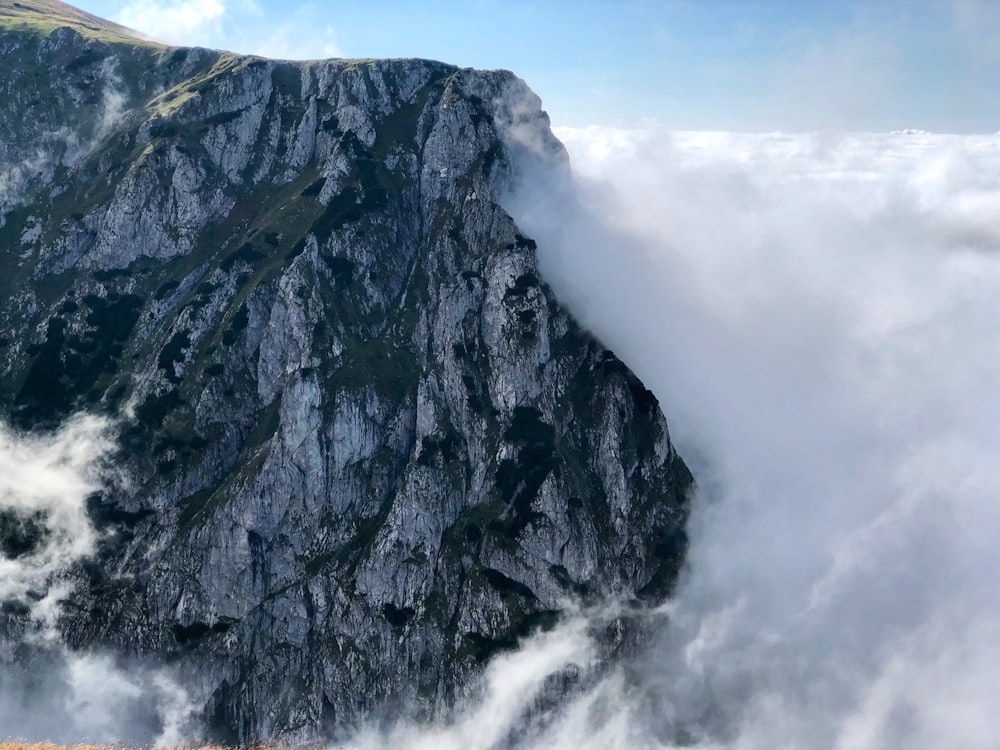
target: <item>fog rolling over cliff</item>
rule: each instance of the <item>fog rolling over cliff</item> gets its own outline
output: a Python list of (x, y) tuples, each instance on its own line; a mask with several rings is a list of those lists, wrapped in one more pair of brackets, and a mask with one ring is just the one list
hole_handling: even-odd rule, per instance
[(699, 478), (689, 529), (688, 563), (673, 597), (645, 617), (654, 637), (638, 654), (601, 671), (542, 720), (525, 726), (522, 706), (567, 665), (588, 672), (599, 653), (582, 617), (491, 663), (486, 690), (451, 722), (429, 726), (405, 722), (339, 746), (356, 750), (485, 750), (515, 736), (514, 747), (535, 750), (812, 748), (838, 750), (993, 748), (1000, 740), (994, 697), (1000, 687), (1000, 600), (994, 572), (1000, 559), (1000, 474), (994, 458), (1000, 442), (1000, 347), (995, 340), (1000, 318), (1000, 136), (954, 136), (923, 133), (765, 135), (557, 128), (575, 167), (572, 185), (559, 176), (530, 181), (506, 205), (539, 242), (540, 269), (572, 311), (615, 347), (670, 406), (673, 435)]
[(1000, 402), (1000, 136), (952, 136), (923, 133), (763, 135), (556, 128), (570, 153), (576, 179), (531, 182), (508, 206), (538, 240), (542, 273), (578, 317), (615, 346), (668, 405), (673, 434), (700, 481), (692, 506), (687, 566), (674, 596), (647, 619), (657, 637), (633, 659), (623, 659), (528, 729), (519, 708), (545, 680), (570, 664), (585, 671), (595, 662), (595, 644), (583, 622), (574, 620), (491, 665), (487, 690), (451, 723), (427, 727), (409, 723), (347, 743), (352, 750), (493, 748), (498, 738), (517, 736), (515, 747), (536, 750), (799, 748), (843, 750), (994, 748), (1000, 741), (994, 697), (1000, 689), (1000, 600), (995, 572), (1000, 561), (1000, 470), (997, 466)]
[(1000, 560), (1000, 473), (995, 458), (1000, 442), (1000, 347), (996, 338), (1000, 317), (1000, 136), (940, 136), (926, 133), (769, 135), (556, 129), (569, 149), (577, 178), (572, 193), (529, 191), (513, 212), (539, 242), (542, 273), (582, 321), (609, 342), (669, 407), (673, 436), (700, 481), (691, 521), (688, 563), (659, 640), (639, 661), (637, 680), (595, 688), (537, 747), (880, 748), (996, 747), (1000, 724), (992, 704), (1000, 686), (1000, 599), (994, 573)]
[[(531, 633), (550, 629), (568, 608), (615, 597), (637, 604), (658, 602), (674, 587), (684, 556), (689, 472), (674, 450), (658, 402), (621, 360), (573, 320), (538, 273), (536, 244), (497, 202), (542, 165), (565, 173), (567, 159), (535, 97), (511, 72), (467, 70), (424, 60), (281, 62), (156, 44), (51, 0), (0, 1), (0, 413), (16, 432), (8, 444), (15, 458), (29, 435), (98, 419), (113, 469), (99, 479), (83, 474), (32, 504), (12, 490), (0, 500), (3, 563), (31, 584), (6, 589), (0, 617), (4, 734), (103, 741), (145, 739), (299, 740), (341, 733), (360, 720), (388, 716), (439, 717), (473, 691), (484, 666)], [(611, 614), (602, 621), (595, 655), (632, 651), (642, 636), (642, 619)], [(545, 701), (582, 682), (578, 668), (538, 686)]]

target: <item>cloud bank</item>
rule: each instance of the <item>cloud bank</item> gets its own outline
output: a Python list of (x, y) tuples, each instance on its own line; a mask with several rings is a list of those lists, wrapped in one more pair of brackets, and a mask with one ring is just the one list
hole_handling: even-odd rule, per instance
[(1000, 600), (993, 572), (1000, 561), (1000, 468), (993, 457), (1000, 443), (1000, 347), (1000, 138), (920, 134), (799, 136), (606, 131), (562, 131), (578, 172), (578, 205), (556, 204), (522, 216), (523, 225), (538, 238), (544, 273), (568, 305), (627, 361), (662, 400), (682, 454), (689, 457), (701, 482), (686, 578), (669, 611), (671, 622), (644, 663), (642, 682), (654, 698), (645, 720), (659, 741), (682, 736), (704, 746), (847, 748), (993, 747), (1000, 739), (1000, 722), (990, 704), (1000, 688)]

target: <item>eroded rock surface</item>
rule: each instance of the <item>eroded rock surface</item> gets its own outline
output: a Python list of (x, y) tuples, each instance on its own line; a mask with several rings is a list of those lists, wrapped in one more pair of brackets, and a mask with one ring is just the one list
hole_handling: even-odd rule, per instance
[[(569, 599), (620, 593), (656, 597), (668, 591), (682, 563), (689, 473), (674, 451), (657, 401), (615, 356), (573, 322), (538, 275), (534, 246), (498, 202), (527, 159), (566, 160), (534, 95), (510, 72), (466, 70), (421, 60), (284, 62), (110, 40), (68, 28), (0, 27), (0, 376), (3, 414), (23, 429), (50, 427), (79, 409), (121, 415), (119, 462), (129, 478), (92, 502), (95, 522), (109, 531), (98, 559), (81, 570), (60, 628), (71, 644), (168, 658), (187, 672), (213, 723), (242, 741), (289, 733), (300, 738), (353, 719), (391, 700), (438, 708), (494, 653), (553, 619)], [(514, 141), (528, 131), (531, 149)]]

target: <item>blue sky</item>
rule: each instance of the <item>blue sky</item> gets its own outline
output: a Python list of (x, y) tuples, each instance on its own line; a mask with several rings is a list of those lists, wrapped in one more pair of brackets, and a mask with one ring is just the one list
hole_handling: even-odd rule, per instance
[(677, 129), (772, 130), (850, 129), (879, 131), (912, 128), (949, 132), (995, 132), (1000, 129), (1000, 0), (538, 0), (469, 0), (463, 3), (433, 0), (331, 0), (315, 2), (288, 0), (79, 0), (77, 6), (170, 42), (201, 45), (280, 57), (429, 57), (465, 66), (513, 69), (541, 96), (556, 125), (629, 127), (650, 118)]

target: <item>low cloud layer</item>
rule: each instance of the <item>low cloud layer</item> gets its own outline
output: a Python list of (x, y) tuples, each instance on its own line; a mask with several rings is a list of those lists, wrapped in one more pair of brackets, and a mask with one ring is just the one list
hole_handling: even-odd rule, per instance
[(77, 565), (96, 552), (99, 536), (86, 511), (88, 497), (114, 479), (112, 424), (105, 419), (80, 414), (54, 433), (20, 434), (0, 425), (0, 602), (7, 625), (13, 628), (0, 636), (0, 740), (7, 738), (64, 742), (146, 742), (155, 737), (159, 745), (173, 746), (197, 736), (193, 729), (194, 704), (173, 673), (154, 663), (122, 660), (108, 653), (71, 651), (60, 641), (59, 620), (64, 600), (72, 593)]
[(659, 742), (681, 736), (707, 747), (922, 748), (996, 746), (1000, 732), (991, 697), (1000, 691), (1000, 604), (994, 572), (1000, 562), (1000, 471), (994, 457), (1000, 442), (1000, 358), (1000, 138), (919, 134), (798, 136), (562, 130), (575, 162), (579, 204), (560, 203), (522, 214), (523, 224), (538, 238), (545, 275), (574, 311), (629, 363), (661, 399), (680, 448), (701, 478), (688, 569), (660, 641), (644, 661), (642, 684), (653, 698), (643, 719)]

